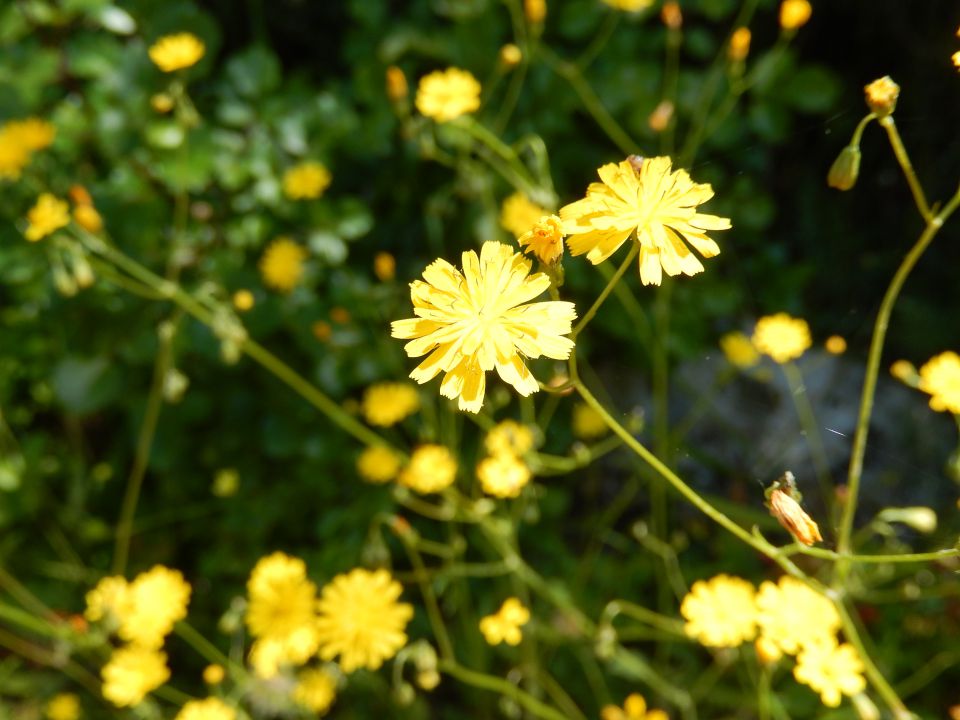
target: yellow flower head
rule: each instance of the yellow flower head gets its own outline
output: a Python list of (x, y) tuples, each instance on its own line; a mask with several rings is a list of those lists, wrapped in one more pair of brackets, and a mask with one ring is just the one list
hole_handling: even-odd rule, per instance
[(500, 498), (513, 498), (518, 497), (522, 489), (529, 483), (531, 475), (529, 468), (520, 458), (508, 453), (491, 456), (482, 460), (477, 467), (477, 475), (483, 491), (488, 494)]
[(24, 234), (27, 240), (35, 242), (68, 225), (70, 221), (69, 205), (65, 202), (48, 193), (42, 193), (36, 203), (27, 214), (28, 226)]
[(30, 159), (30, 153), (25, 148), (10, 141), (7, 134), (4, 129), (0, 129), (0, 180), (5, 179), (15, 180), (19, 178), (24, 167), (28, 166)]
[(450, 121), (465, 114), (475, 112), (480, 106), (481, 85), (472, 74), (467, 71), (452, 67), (444, 71), (435, 71), (420, 79), (415, 102), (417, 110), (423, 115), (441, 123)]
[(385, 282), (392, 280), (395, 276), (396, 268), (396, 261), (393, 255), (388, 252), (378, 252), (374, 257), (373, 269), (375, 275), (380, 281)]
[(319, 198), (331, 183), (332, 177), (329, 171), (323, 164), (313, 161), (308, 161), (299, 164), (289, 169), (284, 173), (282, 181), (283, 191), (286, 196), (292, 200), (313, 199)]
[(320, 668), (310, 668), (299, 673), (293, 692), (293, 700), (308, 710), (321, 716), (326, 714), (336, 697), (337, 679), (327, 670)]
[(32, 117), (21, 120), (10, 121), (2, 129), (2, 141), (11, 142), (21, 147), (28, 153), (32, 153), (50, 146), (54, 141), (56, 134), (56, 129), (53, 124), (40, 118)]
[(397, 481), (402, 485), (424, 494), (438, 492), (452, 485), (456, 477), (457, 463), (452, 453), (445, 446), (432, 444), (424, 444), (415, 449), (408, 464), (401, 472)]
[(530, 612), (517, 597), (510, 597), (505, 600), (497, 613), (483, 617), (480, 621), (479, 628), (487, 643), (491, 645), (497, 645), (504, 642), (509, 645), (514, 646), (518, 645), (522, 639), (522, 632), (521, 627), (530, 621)]
[(780, 7), (779, 16), (780, 27), (786, 30), (795, 30), (806, 24), (810, 19), (812, 12), (812, 8), (809, 0), (783, 0)]
[(831, 641), (840, 626), (840, 620), (835, 607), (829, 599), (795, 578), (784, 576), (775, 584), (769, 581), (762, 583), (756, 597), (757, 619), (761, 635), (777, 645), (784, 653), (794, 655), (809, 644), (821, 644)]
[(731, 62), (741, 62), (745, 60), (749, 53), (752, 35), (748, 27), (741, 27), (736, 29), (731, 36), (728, 51), (728, 57)]
[(280, 552), (276, 552), (259, 560), (252, 572), (247, 585), (249, 600), (245, 620), (251, 634), (256, 640), (251, 651), (251, 663), (260, 677), (271, 677), (277, 674), (281, 664), (303, 664), (317, 651), (319, 644), (315, 613), (316, 587), (306, 576), (306, 566), (303, 561)]
[(572, 413), (572, 431), (575, 437), (581, 440), (590, 440), (595, 439), (604, 435), (608, 432), (608, 428), (602, 416), (592, 407), (584, 403), (578, 403), (574, 405)]
[(561, 257), (563, 253), (563, 224), (559, 217), (551, 214), (540, 218), (533, 227), (518, 237), (518, 246), (525, 248), (525, 252), (533, 255), (544, 264), (549, 265), (556, 263)]
[(128, 585), (126, 580), (119, 576), (103, 577), (94, 588), (87, 593), (85, 598), (87, 606), (84, 615), (86, 619), (92, 622), (96, 622), (112, 617), (118, 621), (117, 611), (126, 596)]
[(191, 588), (179, 571), (159, 565), (139, 575), (128, 585), (115, 610), (120, 622), (118, 633), (123, 640), (148, 648), (160, 649), (165, 638), (173, 629), (176, 622), (186, 617)]
[(518, 238), (522, 236), (532, 229), (542, 217), (550, 215), (549, 211), (528, 199), (524, 194), (517, 192), (509, 196), (503, 201), (500, 218), (501, 226)]
[(882, 118), (894, 112), (901, 88), (887, 75), (866, 85), (864, 89), (866, 102), (870, 110)]
[(163, 72), (172, 72), (190, 67), (197, 63), (204, 56), (205, 47), (202, 41), (190, 32), (183, 32), (162, 37), (150, 47), (148, 53), (153, 63)]
[(726, 358), (733, 365), (741, 369), (748, 369), (754, 366), (759, 362), (760, 356), (751, 339), (741, 332), (736, 331), (725, 334), (720, 340), (720, 347)]
[(165, 683), (170, 678), (170, 672), (167, 666), (167, 656), (162, 652), (137, 645), (129, 645), (113, 651), (109, 661), (101, 670), (103, 697), (118, 707), (131, 707), (140, 703), (148, 693)]
[(703, 265), (687, 246), (691, 245), (705, 258), (715, 257), (721, 251), (716, 243), (706, 235), (706, 231), (730, 229), (729, 219), (697, 212), (697, 207), (712, 198), (714, 193), (710, 185), (694, 183), (684, 169), (671, 172), (672, 161), (668, 156), (643, 160), (638, 172), (630, 159), (605, 165), (597, 171), (602, 182), (589, 185), (585, 198), (568, 205), (560, 210), (571, 255), (586, 254), (589, 261), (597, 265), (612, 255), (635, 231), (640, 247), (639, 261), (641, 281), (645, 284), (660, 284), (663, 271), (672, 276), (682, 274), (692, 275), (703, 271)]
[(485, 439), (485, 446), (488, 452), (493, 455), (504, 454), (511, 454), (517, 456), (524, 455), (534, 447), (534, 436), (529, 427), (512, 420), (505, 420), (494, 426), (488, 433)]
[(48, 720), (79, 720), (81, 708), (79, 699), (77, 695), (73, 693), (59, 693), (49, 700), (45, 709), (45, 715)]
[(948, 351), (931, 358), (919, 370), (919, 389), (931, 395), (929, 406), (936, 411), (947, 411), (960, 415), (960, 357), (956, 352)]
[(786, 313), (781, 312), (771, 316), (764, 316), (757, 321), (752, 338), (752, 342), (758, 351), (769, 356), (777, 363), (783, 364), (801, 357), (805, 351), (811, 347), (812, 343), (809, 326), (805, 320), (792, 317)]
[(614, 705), (609, 705), (602, 708), (600, 716), (602, 720), (668, 720), (668, 715), (662, 709), (652, 709), (648, 710), (645, 698), (638, 693), (632, 693), (626, 698), (622, 709)]
[(864, 666), (854, 647), (848, 644), (839, 645), (833, 640), (829, 642), (806, 645), (798, 656), (794, 672), (796, 680), (811, 687), (815, 692), (819, 693), (823, 704), (829, 707), (839, 707), (843, 695), (852, 696), (859, 694), (865, 689)]
[(173, 720), (236, 720), (236, 710), (217, 697), (209, 697), (201, 700), (191, 700), (185, 703)]
[(603, 0), (604, 3), (613, 8), (627, 12), (639, 12), (646, 9), (652, 4), (653, 0)]
[(576, 312), (572, 303), (560, 301), (530, 302), (550, 286), (550, 277), (541, 273), (530, 275), (531, 262), (505, 244), (491, 241), (484, 243), (479, 256), (473, 250), (462, 254), (463, 273), (441, 258), (424, 269), (423, 281), (415, 280), (410, 287), (416, 318), (393, 321), (392, 328), (393, 337), (412, 340), (404, 346), (409, 357), (428, 356), (409, 376), (423, 384), (441, 372), (445, 373), (440, 389), (441, 395), (453, 399), (459, 398), (459, 409), (477, 413), (483, 404), (486, 372), (495, 369), (501, 378), (526, 397), (540, 389), (523, 360), (542, 356), (567, 360), (575, 343), (564, 335), (571, 331)]
[(839, 355), (844, 353), (847, 348), (847, 342), (841, 335), (831, 335), (825, 342), (825, 348), (829, 354)]
[(685, 633), (707, 647), (735, 647), (746, 641), (753, 639), (756, 633), (757, 612), (755, 602), (755, 589), (751, 583), (741, 578), (720, 574), (707, 581), (696, 581), (682, 602), (680, 610), (686, 620)]
[(373, 445), (364, 449), (357, 459), (357, 472), (365, 480), (372, 483), (385, 483), (394, 479), (398, 474), (402, 460), (394, 451), (383, 445)]
[(405, 627), (413, 615), (413, 606), (398, 601), (403, 587), (384, 569), (373, 571), (357, 568), (346, 574), (338, 575), (323, 588), (318, 606), (319, 618), (317, 625), (320, 638), (320, 657), (327, 662), (339, 655), (339, 664), (346, 674), (360, 668), (376, 670), (387, 660), (393, 657), (407, 642)]
[(364, 393), (361, 406), (364, 417), (369, 424), (382, 427), (390, 427), (416, 412), (420, 406), (420, 399), (416, 387), (408, 383), (400, 382), (383, 382), (368, 387)]
[(267, 248), (260, 260), (259, 267), (264, 283), (268, 286), (280, 292), (287, 293), (295, 288), (303, 275), (304, 263), (307, 257), (307, 251), (288, 237), (282, 236), (275, 239)]

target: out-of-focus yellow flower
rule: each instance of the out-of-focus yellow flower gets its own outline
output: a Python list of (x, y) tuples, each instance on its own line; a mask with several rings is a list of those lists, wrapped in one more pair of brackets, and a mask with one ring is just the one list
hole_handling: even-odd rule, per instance
[(234, 468), (222, 468), (215, 473), (211, 491), (214, 496), (222, 498), (231, 497), (235, 495), (239, 487), (240, 479), (239, 472)]
[(611, 7), (622, 11), (631, 12), (639, 12), (646, 9), (652, 4), (653, 0), (603, 0), (604, 3)]
[(357, 459), (357, 472), (366, 481), (379, 484), (388, 482), (396, 478), (401, 466), (401, 458), (396, 452), (383, 445), (373, 445), (364, 449)]
[(871, 111), (882, 118), (893, 113), (899, 96), (900, 88), (888, 75), (867, 84), (864, 89), (866, 103)]
[(801, 357), (805, 351), (811, 347), (812, 343), (809, 326), (805, 320), (792, 317), (786, 313), (781, 312), (774, 315), (761, 317), (757, 322), (752, 338), (752, 342), (758, 351), (769, 356), (780, 365)]
[(545, 20), (547, 13), (547, 5), (546, 0), (524, 0), (524, 11), (527, 21), (531, 24), (541, 24)]
[(236, 720), (236, 710), (219, 698), (209, 697), (201, 700), (191, 700), (185, 703), (173, 720)]
[(420, 406), (420, 399), (416, 387), (411, 384), (403, 382), (382, 382), (368, 387), (364, 392), (361, 406), (364, 417), (369, 424), (382, 427), (389, 427), (403, 420), (417, 411)]
[(680, 611), (686, 620), (685, 633), (707, 647), (735, 647), (746, 641), (753, 639), (756, 633), (757, 611), (755, 600), (755, 589), (751, 583), (741, 578), (720, 574), (707, 581), (696, 581), (682, 602)]
[(30, 117), (22, 120), (14, 120), (6, 123), (0, 131), (3, 142), (11, 142), (18, 145), (30, 154), (51, 146), (56, 136), (56, 127), (51, 123), (38, 117)]
[(733, 330), (720, 338), (720, 347), (726, 358), (732, 365), (741, 369), (748, 369), (754, 366), (759, 362), (760, 356), (751, 339), (741, 332)]
[(162, 37), (150, 47), (148, 52), (151, 60), (162, 72), (172, 72), (190, 67), (197, 63), (204, 56), (205, 47), (202, 41), (192, 33), (184, 32)]
[(519, 238), (532, 229), (542, 217), (550, 215), (549, 211), (531, 201), (521, 193), (517, 192), (507, 197), (502, 204), (500, 219), (501, 225), (516, 237)]
[(438, 492), (452, 485), (455, 479), (457, 470), (457, 462), (452, 453), (445, 446), (432, 444), (424, 444), (415, 449), (407, 465), (400, 473), (398, 481), (401, 485), (412, 489), (420, 493), (426, 494)]
[(825, 342), (825, 348), (829, 354), (839, 355), (845, 353), (847, 349), (847, 342), (842, 336), (836, 335), (831, 335)]
[(204, 683), (211, 685), (218, 685), (224, 680), (226, 672), (223, 666), (219, 664), (210, 664), (205, 667), (202, 675)]
[(754, 644), (756, 653), (759, 660), (765, 664), (771, 664), (776, 662), (783, 656), (783, 652), (777, 644), (765, 636), (762, 636), (757, 638)]
[(150, 104), (152, 109), (159, 114), (165, 114), (171, 111), (174, 106), (174, 99), (167, 93), (156, 93), (150, 97)]
[(24, 148), (9, 141), (4, 131), (0, 128), (0, 179), (6, 179), (15, 180), (19, 178), (23, 169), (29, 164), (30, 158), (30, 153)]
[(232, 297), (233, 307), (240, 312), (246, 312), (253, 308), (255, 303), (255, 298), (252, 292), (247, 289), (240, 289), (235, 292)]
[(662, 100), (651, 113), (648, 119), (648, 125), (654, 132), (661, 132), (668, 127), (674, 113), (674, 103), (669, 100)]
[(267, 678), (275, 676), (283, 664), (299, 665), (308, 661), (317, 651), (320, 640), (316, 623), (316, 585), (306, 577), (306, 565), (301, 559), (289, 556), (281, 552), (276, 552), (259, 560), (252, 572), (247, 584), (249, 599), (245, 620), (252, 636), (256, 638), (250, 653), (251, 663), (259, 676)]
[(24, 234), (28, 241), (35, 242), (68, 225), (70, 221), (69, 207), (66, 202), (49, 193), (42, 193), (36, 203), (28, 212), (27, 216), (28, 226)]
[(79, 699), (77, 695), (73, 693), (59, 693), (49, 700), (45, 708), (45, 714), (48, 720), (79, 720), (81, 708)]
[(532, 262), (505, 244), (492, 241), (484, 243), (479, 256), (473, 250), (462, 254), (463, 273), (441, 258), (424, 269), (423, 281), (417, 280), (410, 284), (415, 317), (392, 322), (392, 337), (410, 340), (404, 347), (409, 357), (427, 356), (409, 376), (422, 385), (444, 371), (440, 394), (451, 399), (459, 399), (459, 409), (474, 413), (480, 410), (484, 399), (486, 371), (496, 370), (501, 379), (511, 385), (524, 397), (540, 390), (538, 383), (524, 362), (525, 358), (535, 359), (541, 356), (567, 360), (575, 343), (564, 335), (571, 331), (576, 312), (572, 303), (561, 301), (530, 302), (550, 287), (551, 279), (544, 273), (530, 274)]
[(731, 62), (741, 62), (745, 60), (749, 53), (752, 35), (748, 27), (738, 27), (731, 36), (728, 51), (728, 57)]
[(306, 250), (288, 237), (280, 236), (275, 239), (267, 248), (260, 260), (259, 267), (264, 283), (269, 287), (283, 293), (287, 293), (293, 290), (298, 284), (303, 275), (304, 263), (308, 254)]
[(319, 198), (330, 185), (332, 177), (328, 169), (321, 163), (314, 161), (306, 161), (292, 167), (285, 171), (282, 180), (283, 193), (290, 199), (295, 200), (314, 199)]
[(479, 628), (487, 643), (491, 645), (496, 645), (503, 643), (513, 646), (518, 645), (522, 639), (522, 626), (528, 623), (530, 619), (529, 609), (525, 607), (517, 597), (509, 597), (503, 603), (497, 613), (483, 617), (480, 621)]
[(317, 715), (322, 716), (326, 714), (336, 697), (337, 679), (328, 671), (321, 668), (310, 668), (299, 673), (293, 692), (294, 701)]
[(584, 403), (578, 403), (574, 405), (572, 413), (572, 429), (574, 436), (581, 440), (585, 441), (598, 438), (606, 434), (609, 430), (602, 416), (592, 407)]
[(160, 649), (164, 639), (173, 629), (176, 622), (186, 617), (191, 588), (179, 571), (158, 565), (136, 577), (127, 587), (114, 611), (120, 620), (118, 634), (124, 640), (144, 647)]
[(840, 625), (840, 619), (834, 604), (827, 598), (795, 578), (783, 575), (776, 584), (769, 581), (762, 583), (756, 597), (756, 616), (761, 635), (776, 644), (783, 653), (794, 655), (806, 646), (832, 642)]
[(399, 102), (403, 100), (408, 96), (409, 90), (407, 79), (402, 69), (394, 65), (390, 65), (386, 70), (386, 92), (389, 99), (394, 102)]
[(167, 657), (163, 652), (137, 645), (129, 645), (113, 651), (109, 661), (101, 670), (103, 697), (118, 707), (130, 707), (138, 705), (148, 693), (165, 683), (170, 678), (170, 672), (167, 666)]
[(525, 462), (511, 453), (501, 453), (481, 460), (477, 467), (477, 474), (482, 490), (489, 495), (500, 498), (514, 498), (519, 496), (521, 491), (530, 481), (531, 473)]
[(514, 67), (520, 63), (523, 56), (519, 47), (511, 42), (501, 47), (499, 54), (500, 61), (506, 68), (510, 68)]
[(797, 29), (806, 24), (810, 19), (812, 12), (812, 7), (808, 0), (783, 0), (780, 7), (779, 14), (779, 20), (781, 28), (788, 31)]
[(508, 454), (517, 456), (521, 456), (532, 450), (534, 443), (534, 436), (529, 427), (512, 420), (504, 420), (493, 427), (488, 433), (485, 439), (485, 446), (488, 452), (492, 455)]
[(374, 257), (373, 268), (375, 276), (382, 282), (387, 282), (391, 280), (395, 277), (396, 267), (396, 261), (393, 255), (387, 252), (378, 252)]
[(918, 389), (931, 395), (929, 406), (936, 411), (948, 411), (955, 414), (960, 414), (960, 357), (956, 352), (948, 351), (931, 358), (920, 368)]
[(435, 71), (421, 78), (418, 87), (415, 103), (417, 110), (423, 115), (441, 123), (448, 122), (463, 115), (475, 112), (480, 106), (481, 85), (470, 72), (452, 67), (444, 71)]
[(790, 494), (779, 489), (775, 489), (769, 494), (768, 505), (771, 513), (786, 530), (799, 542), (811, 547), (815, 542), (823, 541), (817, 525)]
[(820, 695), (822, 703), (829, 707), (839, 707), (843, 695), (852, 696), (862, 692), (866, 687), (863, 664), (854, 647), (845, 643), (840, 645), (834, 640), (831, 642), (808, 644), (799, 653), (794, 671), (794, 675), (797, 681), (809, 686)]
[(598, 170), (601, 182), (590, 184), (585, 197), (559, 210), (571, 255), (586, 254), (591, 263), (598, 264), (608, 258), (635, 233), (640, 246), (639, 261), (641, 281), (645, 284), (660, 284), (663, 271), (672, 276), (682, 274), (693, 275), (703, 270), (703, 265), (689, 249), (690, 244), (706, 259), (720, 254), (718, 245), (706, 235), (706, 231), (730, 229), (729, 219), (697, 212), (696, 208), (714, 195), (711, 185), (694, 183), (684, 169), (671, 172), (672, 161), (668, 156), (643, 160), (638, 173), (630, 159), (605, 165)]
[(665, 26), (671, 30), (677, 30), (681, 29), (683, 21), (682, 13), (679, 3), (674, 0), (669, 0), (663, 4), (661, 11), (661, 19)]
[(960, 51), (956, 51), (951, 57), (953, 64), (960, 70)]
[(121, 576), (109, 576), (101, 579), (94, 588), (86, 594), (86, 608), (84, 616), (88, 621), (95, 622), (104, 620), (112, 616), (116, 619), (114, 609), (120, 605), (127, 591), (127, 581)]
[(623, 708), (613, 705), (607, 705), (601, 709), (600, 720), (669, 720), (666, 712), (660, 709), (648, 709), (645, 698), (640, 693), (632, 693), (625, 699)]
[(403, 587), (384, 569), (373, 571), (357, 568), (346, 574), (338, 575), (323, 588), (318, 606), (319, 616), (316, 626), (320, 639), (320, 658), (329, 662), (338, 656), (341, 669), (347, 674), (361, 668), (376, 670), (387, 660), (393, 657), (407, 642), (405, 627), (413, 615), (413, 606), (398, 601)]

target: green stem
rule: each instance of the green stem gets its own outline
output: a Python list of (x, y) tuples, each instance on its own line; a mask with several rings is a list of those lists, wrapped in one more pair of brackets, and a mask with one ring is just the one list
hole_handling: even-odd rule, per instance
[(415, 544), (409, 534), (402, 532), (396, 532), (407, 552), (418, 578), (418, 582), (426, 607), (429, 619), (439, 648), (441, 657), (451, 662), (455, 662), (454, 649), (448, 633), (432, 586), (424, 564)]
[(482, 673), (467, 669), (451, 660), (439, 660), (437, 670), (466, 684), (477, 688), (491, 691), (513, 700), (534, 716), (546, 720), (570, 720), (567, 716), (539, 700), (507, 680), (499, 677)]
[(901, 167), (905, 176), (918, 209), (923, 219), (929, 223), (932, 218), (932, 213), (922, 188), (917, 178), (911, 162), (897, 130), (893, 116), (888, 115), (879, 119), (879, 124), (886, 130), (888, 138), (897, 160)]
[(854, 564), (916, 563), (929, 562), (960, 556), (960, 549), (950, 548), (932, 552), (901, 554), (884, 554), (868, 555), (844, 554), (825, 549), (798, 545), (780, 549), (785, 554), (792, 554), (797, 553), (832, 560), (838, 562), (842, 561)]
[(587, 68), (596, 58), (606, 45), (619, 23), (621, 13), (611, 8), (607, 10), (607, 13), (599, 29), (590, 42), (586, 49), (580, 54), (575, 62), (576, 67), (581, 71)]
[(601, 624), (605, 621), (612, 623), (613, 619), (618, 615), (624, 615), (673, 635), (685, 636), (684, 623), (678, 619), (667, 616), (631, 602), (621, 599), (617, 599), (608, 603), (602, 614)]
[(583, 316), (570, 333), (570, 339), (575, 339), (578, 335), (593, 318), (598, 310), (613, 290), (634, 259), (636, 258), (640, 250), (640, 244), (637, 242), (631, 242), (631, 248), (623, 262), (616, 272), (610, 279), (605, 287), (593, 304)]
[(530, 177), (527, 170), (520, 161), (515, 151), (489, 130), (470, 116), (462, 116), (453, 122), (460, 128), (464, 130), (506, 164), (506, 168), (491, 162), (491, 166), (499, 172), (512, 185), (533, 200), (546, 204), (543, 192)]
[(210, 663), (218, 664), (229, 669), (231, 674), (238, 679), (246, 677), (246, 671), (242, 666), (232, 661), (210, 641), (185, 621), (179, 621), (174, 628), (174, 632)]

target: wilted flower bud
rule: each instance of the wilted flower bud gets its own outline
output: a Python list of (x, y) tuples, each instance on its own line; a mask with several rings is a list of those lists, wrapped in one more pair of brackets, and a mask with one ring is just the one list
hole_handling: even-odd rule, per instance
[(732, 62), (741, 62), (745, 60), (749, 52), (752, 34), (748, 27), (741, 27), (736, 29), (731, 36), (728, 51), (728, 59)]
[(801, 507), (799, 503), (800, 496), (796, 489), (793, 474), (788, 471), (766, 491), (767, 505), (771, 513), (786, 530), (800, 543), (809, 546), (822, 539), (817, 525)]
[(850, 190), (855, 184), (859, 173), (861, 154), (859, 146), (855, 145), (849, 145), (842, 150), (831, 166), (828, 173), (827, 182), (829, 186), (842, 191)]
[(864, 89), (866, 102), (871, 111), (881, 118), (888, 116), (894, 112), (900, 91), (900, 87), (887, 75), (866, 85)]
[(391, 65), (386, 69), (386, 92), (389, 99), (394, 102), (398, 102), (406, 98), (409, 90), (407, 81), (403, 70), (397, 66)]
[(674, 104), (668, 100), (662, 100), (656, 107), (648, 118), (648, 124), (650, 128), (656, 132), (661, 132), (667, 128), (674, 112)]

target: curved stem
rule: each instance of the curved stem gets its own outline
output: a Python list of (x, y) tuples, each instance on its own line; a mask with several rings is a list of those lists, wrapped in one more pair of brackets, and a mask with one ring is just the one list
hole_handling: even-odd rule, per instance
[(879, 120), (879, 124), (886, 130), (889, 140), (897, 160), (903, 171), (918, 209), (924, 220), (929, 222), (933, 216), (923, 190), (917, 178), (911, 162), (897, 130), (893, 116), (887, 115)]
[(631, 248), (624, 261), (613, 276), (612, 276), (603, 290), (593, 304), (583, 316), (570, 333), (570, 338), (574, 340), (584, 328), (593, 318), (600, 307), (610, 294), (639, 252), (640, 248), (639, 243), (631, 242)]
[(448, 633), (434, 592), (425, 566), (412, 538), (405, 532), (396, 532), (405, 549), (417, 575), (419, 585), (426, 607), (431, 626), (439, 648), (441, 657), (451, 662), (455, 662), (454, 649)]
[(567, 716), (539, 700), (507, 680), (499, 677), (482, 673), (468, 669), (451, 660), (439, 660), (438, 665), (438, 670), (466, 684), (477, 688), (491, 691), (513, 700), (534, 716), (546, 720), (568, 720)]

